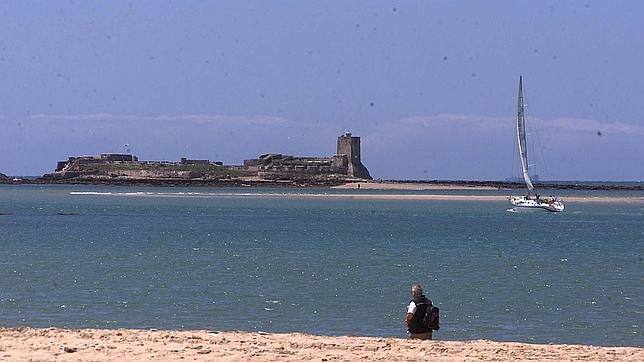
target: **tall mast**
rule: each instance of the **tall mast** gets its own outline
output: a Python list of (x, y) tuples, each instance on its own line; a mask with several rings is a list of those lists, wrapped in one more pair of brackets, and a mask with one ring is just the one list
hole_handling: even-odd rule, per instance
[(522, 170), (525, 182), (529, 192), (533, 191), (534, 187), (529, 176), (528, 169), (527, 153), (526, 140), (525, 123), (524, 110), (524, 102), (522, 86), (522, 76), (520, 76), (519, 81), (518, 103), (517, 118), (517, 134), (520, 157), (521, 157)]

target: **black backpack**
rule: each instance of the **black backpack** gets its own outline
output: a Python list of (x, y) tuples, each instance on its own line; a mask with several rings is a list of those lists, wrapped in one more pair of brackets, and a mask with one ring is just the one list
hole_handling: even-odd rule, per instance
[(440, 329), (439, 318), (439, 308), (437, 307), (433, 307), (432, 305), (431, 309), (429, 306), (426, 310), (425, 316), (423, 318), (422, 322), (424, 326), (433, 330), (438, 330)]

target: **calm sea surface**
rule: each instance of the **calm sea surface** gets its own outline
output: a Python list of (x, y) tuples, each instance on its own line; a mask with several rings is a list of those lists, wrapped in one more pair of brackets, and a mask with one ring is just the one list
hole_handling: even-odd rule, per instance
[[(0, 291), (0, 326), (190, 329), (302, 332), (327, 335), (405, 336), (404, 318), (411, 282), (423, 283), (428, 295), (441, 310), (441, 330), (435, 333), (435, 339), (452, 340), (486, 339), (512, 341), (644, 346), (644, 204), (615, 204), (567, 203), (565, 213), (510, 213), (505, 202), (351, 200), (347, 198), (296, 196), (300, 194), (338, 194), (358, 192), (323, 190), (105, 187), (97, 186), (0, 186)], [(608, 192), (571, 191), (567, 194), (612, 195)], [(620, 192), (616, 196), (643, 196), (642, 192)], [(500, 191), (477, 191), (468, 193), (496, 194)]]

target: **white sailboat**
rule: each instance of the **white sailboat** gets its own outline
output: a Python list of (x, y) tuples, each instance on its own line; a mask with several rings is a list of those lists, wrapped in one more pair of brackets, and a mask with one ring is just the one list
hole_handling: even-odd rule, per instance
[(528, 195), (516, 196), (510, 196), (509, 200), (512, 205), (518, 208), (537, 209), (542, 209), (554, 212), (560, 212), (564, 210), (564, 205), (562, 201), (553, 196), (543, 198), (537, 193), (536, 193), (528, 172), (528, 167), (526, 141), (523, 92), (522, 85), (522, 78), (520, 75), (519, 82), (517, 125), (517, 137), (523, 175), (528, 191)]

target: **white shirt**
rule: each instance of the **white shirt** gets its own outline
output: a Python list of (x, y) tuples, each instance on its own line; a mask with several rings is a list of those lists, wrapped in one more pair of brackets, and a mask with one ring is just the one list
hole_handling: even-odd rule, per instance
[(414, 301), (411, 301), (407, 309), (407, 313), (410, 314), (408, 313), (414, 314), (416, 312), (417, 308), (417, 307)]

